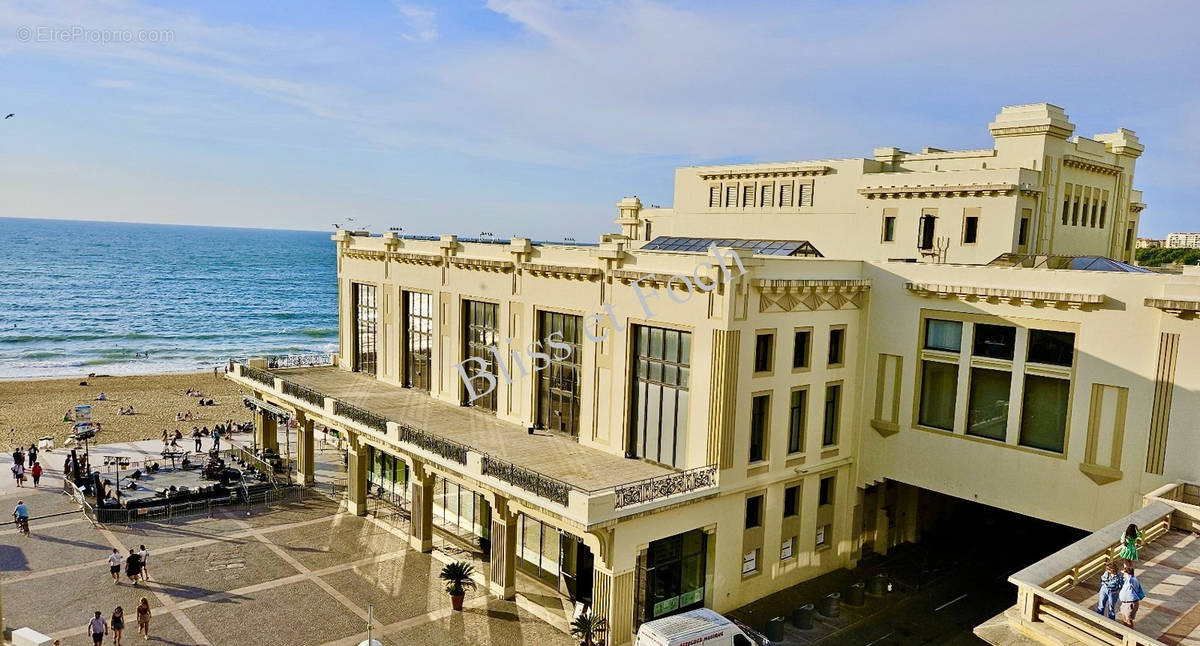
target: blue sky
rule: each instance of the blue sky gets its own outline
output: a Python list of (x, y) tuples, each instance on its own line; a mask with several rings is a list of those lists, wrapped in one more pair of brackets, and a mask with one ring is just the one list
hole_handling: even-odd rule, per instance
[[(670, 205), (674, 167), (693, 164), (870, 156), (874, 146), (973, 148), (991, 146), (986, 126), (1002, 105), (1046, 101), (1065, 107), (1081, 136), (1131, 127), (1146, 146), (1134, 183), (1146, 193), (1142, 235), (1200, 229), (1200, 45), (1195, 37), (1200, 5), (1189, 2), (787, 2), (386, 2), (31, 2), (0, 0), (0, 111), (18, 115), (0, 125), (0, 215), (322, 229), (351, 217), (378, 230), (397, 225), (409, 233), (590, 238), (614, 228), (615, 202), (634, 193), (646, 203)], [(53, 39), (46, 27), (83, 32)], [(128, 32), (134, 42), (94, 42)]]

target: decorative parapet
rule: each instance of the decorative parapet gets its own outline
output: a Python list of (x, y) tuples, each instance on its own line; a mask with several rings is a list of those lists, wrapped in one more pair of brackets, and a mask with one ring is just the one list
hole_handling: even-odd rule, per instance
[(268, 369), (280, 369), (306, 367), (315, 367), (332, 366), (334, 363), (332, 353), (312, 353), (306, 354), (274, 355), (265, 357), (265, 364)]
[(676, 473), (654, 477), (618, 486), (614, 489), (615, 499), (614, 508), (621, 509), (630, 506), (651, 502), (672, 496), (709, 488), (717, 488), (718, 465), (713, 464)]
[(833, 168), (823, 165), (804, 165), (802, 166), (784, 166), (761, 168), (738, 168), (708, 169), (700, 171), (700, 177), (705, 180), (749, 179), (779, 177), (803, 177), (820, 176), (828, 174)]
[(917, 283), (907, 282), (904, 287), (909, 291), (921, 296), (934, 296), (947, 299), (954, 298), (969, 302), (1007, 303), (1013, 305), (1022, 305), (1062, 307), (1085, 310), (1103, 304), (1107, 296), (1101, 293), (1053, 292), (1032, 290), (960, 285)]
[(1062, 159), (1064, 166), (1075, 168), (1087, 171), (1110, 175), (1119, 175), (1122, 171), (1121, 167), (1116, 165), (1068, 154), (1065, 154)]
[(334, 413), (339, 416), (343, 417), (367, 427), (385, 434), (387, 433), (387, 421), (385, 417), (339, 400), (334, 400)]
[(508, 462), (485, 455), (481, 459), (482, 475), (493, 477), (519, 488), (564, 506), (569, 504), (569, 492), (572, 487), (566, 483), (531, 470), (525, 469)]
[(450, 264), (454, 267), (462, 269), (483, 271), (501, 273), (505, 273), (513, 271), (515, 267), (515, 263), (508, 261), (479, 258), (473, 258), (453, 256), (449, 260)]
[(385, 260), (387, 256), (387, 252), (380, 250), (372, 250), (360, 249), (352, 247), (347, 247), (343, 253), (345, 257), (354, 259), (373, 260)]
[(388, 252), (387, 259), (393, 261), (417, 265), (436, 266), (443, 264), (443, 257), (440, 255), (409, 252)]
[(469, 448), (462, 444), (445, 439), (435, 435), (429, 434), (406, 424), (399, 424), (399, 440), (462, 465), (466, 465)]
[(759, 312), (788, 312), (802, 310), (812, 311), (827, 307), (835, 310), (860, 308), (871, 284), (869, 280), (851, 279), (805, 280), (753, 279), (750, 284), (760, 291)]
[(318, 408), (324, 408), (324, 396), (316, 391), (285, 379), (281, 379), (282, 393), (286, 395), (308, 403)]
[(865, 187), (858, 189), (859, 193), (869, 199), (908, 198), (928, 198), (1009, 196), (1019, 191), (1023, 194), (1033, 195), (1039, 193), (1038, 189), (1007, 183), (991, 184), (909, 186), (879, 186)]
[(1147, 298), (1143, 301), (1145, 306), (1155, 308), (1167, 313), (1175, 315), (1181, 318), (1189, 319), (1195, 317), (1200, 311), (1200, 300), (1166, 299), (1168, 298)]
[(242, 363), (241, 368), (241, 376), (245, 377), (265, 385), (273, 389), (275, 386), (274, 375), (268, 371), (251, 367)]
[(597, 267), (585, 267), (531, 263), (527, 262), (520, 265), (522, 271), (536, 277), (559, 278), (588, 281), (598, 279), (603, 275), (603, 271)]

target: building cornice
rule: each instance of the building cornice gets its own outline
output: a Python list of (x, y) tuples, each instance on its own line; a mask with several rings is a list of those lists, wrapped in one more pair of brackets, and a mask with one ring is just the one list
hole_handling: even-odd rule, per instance
[(1175, 315), (1187, 319), (1193, 318), (1200, 314), (1200, 300), (1169, 299), (1165, 298), (1147, 298), (1143, 301), (1145, 306), (1155, 308), (1167, 313)]
[(1139, 213), (1146, 208), (1146, 203), (1138, 202), (1130, 202), (1129, 206), (1129, 210), (1133, 213)]
[(904, 287), (909, 291), (924, 297), (953, 298), (969, 302), (1005, 303), (1017, 306), (1026, 305), (1076, 309), (1085, 309), (1092, 308), (1104, 303), (1106, 296), (1101, 293), (1061, 292), (964, 285), (938, 284), (906, 282)]
[(604, 274), (600, 268), (534, 263), (527, 262), (520, 265), (521, 270), (537, 277), (558, 278), (588, 281), (598, 279)]
[(785, 177), (806, 177), (826, 175), (833, 169), (829, 166), (819, 165), (809, 165), (805, 166), (786, 166), (749, 169), (708, 169), (700, 171), (700, 177), (705, 180), (747, 179)]
[(871, 285), (870, 280), (848, 279), (808, 280), (804, 279), (752, 279), (751, 286), (759, 290), (759, 312), (767, 312), (776, 311), (785, 312), (826, 309), (840, 310), (845, 309), (858, 309), (862, 307), (865, 296)]
[(389, 252), (386, 259), (409, 264), (432, 266), (442, 265), (443, 261), (442, 255), (405, 252)]
[(994, 184), (949, 185), (909, 186), (875, 186), (859, 188), (858, 192), (869, 199), (908, 198), (931, 198), (1009, 196), (1018, 191), (1024, 195), (1036, 195), (1041, 191), (1037, 189), (1009, 183)]
[(510, 261), (453, 256), (448, 259), (452, 267), (463, 269), (501, 273), (505, 273), (513, 271), (516, 264)]
[(354, 259), (375, 260), (384, 260), (386, 257), (386, 252), (378, 250), (374, 250), (356, 249), (352, 247), (347, 247), (343, 253), (345, 257)]
[(1069, 154), (1064, 154), (1062, 160), (1064, 165), (1070, 167), (1093, 172), (1110, 175), (1118, 175), (1122, 173), (1122, 168), (1116, 165), (1089, 159)]

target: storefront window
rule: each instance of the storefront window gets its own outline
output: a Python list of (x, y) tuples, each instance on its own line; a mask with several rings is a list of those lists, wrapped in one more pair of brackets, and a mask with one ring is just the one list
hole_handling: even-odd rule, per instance
[(643, 622), (703, 606), (705, 590), (706, 555), (707, 538), (702, 530), (694, 530), (651, 543), (643, 560), (644, 568), (641, 579), (645, 581), (643, 600), (640, 615)]

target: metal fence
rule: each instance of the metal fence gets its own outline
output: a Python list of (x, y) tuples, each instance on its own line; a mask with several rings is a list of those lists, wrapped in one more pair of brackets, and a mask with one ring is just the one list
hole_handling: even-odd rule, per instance
[(240, 508), (250, 511), (256, 505), (267, 507), (294, 502), (303, 501), (303, 489), (298, 486), (277, 489), (265, 489), (247, 494), (245, 489), (234, 489), (229, 496), (204, 500), (172, 503), (131, 509), (121, 508), (94, 508), (95, 520), (102, 524), (128, 525), (141, 522), (160, 521), (169, 521), (187, 518), (211, 517), (218, 513)]

